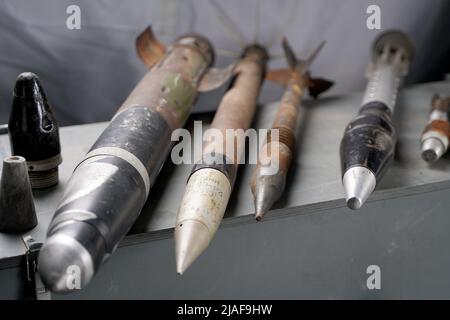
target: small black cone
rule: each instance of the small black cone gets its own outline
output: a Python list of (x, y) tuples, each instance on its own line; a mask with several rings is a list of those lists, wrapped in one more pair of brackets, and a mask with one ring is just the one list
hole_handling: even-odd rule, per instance
[(26, 162), (24, 158), (19, 156), (12, 156), (3, 160), (3, 166), (0, 185), (0, 232), (22, 232), (34, 228), (37, 224), (37, 219), (27, 168)]
[(58, 165), (62, 162), (59, 135), (59, 130), (57, 122), (38, 77), (34, 73), (26, 72), (19, 75), (15, 83), (13, 102), (9, 123), (9, 135), (11, 143), (12, 154), (26, 158), (31, 184), (33, 188), (43, 188), (52, 186), (58, 183)]

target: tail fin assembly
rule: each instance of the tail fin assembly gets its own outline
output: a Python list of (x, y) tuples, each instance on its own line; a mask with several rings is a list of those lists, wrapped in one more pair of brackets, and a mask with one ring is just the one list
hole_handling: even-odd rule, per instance
[(329, 89), (334, 83), (326, 79), (320, 78), (311, 78), (309, 72), (310, 67), (326, 43), (324, 41), (308, 56), (306, 60), (298, 59), (294, 51), (285, 36), (282, 41), (282, 46), (289, 69), (279, 69), (268, 72), (266, 79), (282, 85), (286, 86), (291, 78), (297, 76), (304, 77), (307, 88), (308, 87), (310, 96), (315, 99), (322, 93)]

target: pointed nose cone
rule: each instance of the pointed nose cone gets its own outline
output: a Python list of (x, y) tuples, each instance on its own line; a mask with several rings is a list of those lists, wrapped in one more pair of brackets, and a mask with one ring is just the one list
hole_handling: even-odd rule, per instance
[(178, 274), (183, 274), (186, 270), (208, 246), (211, 240), (211, 234), (205, 225), (195, 220), (186, 220), (178, 225), (175, 230), (175, 242), (176, 266)]
[(345, 172), (343, 179), (343, 185), (346, 198), (347, 205), (350, 209), (355, 210), (360, 208), (365, 202), (371, 194), (375, 188), (376, 184), (376, 178), (374, 174), (368, 169), (364, 167), (357, 166), (349, 169)]
[[(48, 148), (52, 147), (54, 155), (60, 153), (58, 130), (58, 126), (51, 107), (38, 77), (34, 73), (26, 72), (19, 75), (16, 81), (14, 91), (13, 104), (10, 117), (9, 128), (13, 145), (13, 149), (23, 150), (27, 147), (32, 147), (32, 151), (38, 151), (38, 146), (45, 146), (42, 135), (46, 137)], [(19, 142), (28, 144), (22, 148), (20, 148)], [(24, 155), (27, 160), (32, 157)], [(20, 134), (24, 135), (20, 141)], [(15, 155), (23, 155), (14, 152)]]
[(274, 187), (270, 183), (267, 179), (258, 179), (253, 194), (254, 194), (255, 210), (256, 212), (255, 217), (257, 221), (261, 221), (263, 217), (271, 208), (276, 201), (276, 191)]
[(86, 286), (94, 275), (94, 267), (93, 260), (90, 254), (82, 244), (68, 235), (62, 234), (57, 234), (48, 238), (41, 250), (39, 254), (39, 273), (44, 283), (52, 292), (59, 293), (65, 293), (80, 289)]
[(264, 191), (259, 191), (256, 196), (254, 201), (255, 203), (255, 218), (257, 221), (261, 221), (263, 217), (270, 209), (274, 203), (275, 202), (270, 195), (266, 196), (265, 194), (268, 194)]
[(252, 185), (252, 191), (254, 198), (255, 210), (256, 212), (255, 217), (257, 221), (261, 221), (263, 217), (273, 206), (280, 198), (284, 190), (286, 181), (287, 171), (285, 170), (278, 170), (277, 174), (269, 175), (265, 175), (261, 174), (261, 167), (258, 167), (254, 174), (254, 179)]
[(57, 184), (58, 180), (58, 172), (57, 167), (62, 162), (58, 125), (41, 84), (38, 78), (34, 73), (27, 72), (19, 75), (16, 81), (14, 92), (13, 103), (8, 126), (12, 152), (12, 154), (21, 156), (25, 158), (27, 162), (32, 188), (44, 188)]
[(27, 171), (26, 161), (23, 157), (13, 156), (8, 158), (4, 159), (3, 164), (2, 175), (0, 185), (0, 232), (22, 232), (34, 228), (37, 224), (37, 218), (29, 179)]

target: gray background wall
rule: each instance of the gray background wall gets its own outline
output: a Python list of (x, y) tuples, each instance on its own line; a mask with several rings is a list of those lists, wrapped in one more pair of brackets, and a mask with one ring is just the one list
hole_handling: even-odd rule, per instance
[[(181, 33), (194, 31), (203, 33), (213, 41), (217, 48), (239, 52), (240, 48), (217, 18), (217, 11), (209, 0), (136, 0), (132, 1), (108, 0), (89, 0), (0, 0), (0, 124), (7, 121), (11, 103), (11, 95), (15, 78), (22, 71), (32, 71), (39, 74), (61, 124), (68, 124), (108, 120), (145, 72), (145, 68), (136, 57), (133, 40), (150, 22), (162, 40), (168, 43)], [(408, 31), (415, 41), (418, 49), (408, 82), (420, 82), (441, 78), (450, 61), (449, 13), (450, 2), (445, 0), (281, 0), (259, 0), (260, 18), (256, 20), (258, 0), (230, 0), (215, 2), (249, 43), (255, 39), (255, 26), (258, 26), (257, 39), (264, 44), (276, 41), (270, 48), (273, 54), (281, 53), (278, 35), (285, 34), (300, 52), (307, 52), (322, 40), (327, 40), (327, 45), (312, 68), (314, 74), (334, 79), (337, 83), (330, 95), (362, 89), (365, 84), (363, 77), (369, 55), (369, 47), (377, 32), (366, 29), (366, 9), (369, 4), (379, 4), (382, 11), (382, 29), (395, 28)], [(81, 30), (67, 30), (66, 25), (66, 7), (74, 3), (81, 7)], [(219, 91), (204, 95), (196, 106), (196, 110), (214, 109), (221, 97)], [(266, 82), (260, 101), (264, 102), (277, 100), (282, 89)], [(231, 57), (219, 56), (217, 65), (222, 66), (231, 61)], [(271, 62), (271, 68), (284, 66), (284, 59), (278, 59)]]

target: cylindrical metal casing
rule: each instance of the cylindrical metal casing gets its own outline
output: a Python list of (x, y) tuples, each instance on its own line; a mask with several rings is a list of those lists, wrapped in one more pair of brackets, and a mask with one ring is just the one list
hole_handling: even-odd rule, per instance
[[(179, 38), (166, 55), (142, 80), (132, 92), (83, 160), (77, 167), (69, 181), (62, 200), (48, 229), (48, 240), (54, 249), (53, 238), (63, 233), (82, 245), (92, 258), (94, 272), (107, 257), (114, 252), (119, 242), (129, 230), (141, 211), (150, 190), (171, 148), (171, 131), (184, 125), (197, 95), (197, 86), (202, 76), (213, 61), (213, 50), (209, 42), (205, 38), (193, 35)], [(65, 291), (60, 287), (52, 284), (52, 266), (44, 260), (45, 270), (40, 273), (54, 291)], [(45, 244), (42, 250), (46, 259), (50, 259)], [(88, 232), (90, 241), (86, 241), (86, 232)]]
[(407, 35), (398, 31), (390, 31), (382, 34), (375, 40), (373, 50), (373, 59), (368, 68), (368, 83), (361, 107), (357, 117), (352, 120), (345, 130), (340, 146), (342, 177), (348, 169), (358, 166), (365, 167), (374, 173), (376, 178), (380, 178), (386, 169), (388, 164), (393, 158), (397, 136), (393, 125), (392, 118), (399, 87), (403, 77), (407, 74), (410, 60), (413, 54), (413, 46)]
[[(299, 120), (301, 116), (301, 100), (306, 84), (307, 79), (305, 79), (293, 73), (291, 78), (281, 99), (279, 107), (274, 119), (271, 130), (278, 130), (278, 142), (280, 145), (284, 145), (290, 152), (283, 152), (280, 158), (280, 169), (285, 169), (289, 168), (296, 142), (296, 136)], [(274, 142), (270, 131), (268, 137), (266, 144), (270, 144)]]
[(372, 102), (361, 108), (357, 117), (350, 122), (345, 131), (344, 136), (341, 142), (341, 167), (343, 176), (349, 168), (356, 166), (364, 166), (371, 170), (377, 178), (381, 177), (387, 167), (388, 163), (393, 159), (397, 135), (391, 117), (391, 110), (385, 105), (378, 102)]
[[(175, 239), (177, 270), (180, 274), (206, 249), (217, 230), (223, 218), (234, 183), (237, 169), (245, 148), (244, 136), (244, 132), (250, 125), (255, 111), (258, 94), (264, 78), (265, 68), (268, 57), (266, 50), (259, 46), (255, 45), (247, 48), (235, 69), (235, 74), (230, 86), (221, 101), (210, 128), (219, 134), (222, 139), (207, 140), (203, 145), (202, 160), (194, 166), (191, 174), (188, 180), (186, 190), (177, 215), (175, 231)], [(229, 145), (233, 146), (231, 151)]]
[(222, 220), (231, 193), (232, 187), (227, 176), (217, 170), (210, 168), (206, 168), (196, 171), (190, 176), (183, 199), (180, 205), (181, 209), (177, 220), (182, 223), (187, 220), (194, 220), (201, 221), (207, 228), (210, 233), (211, 239), (216, 232)]
[(442, 98), (436, 95), (432, 100), (432, 104), (428, 123), (423, 132), (421, 139), (422, 158), (426, 161), (431, 162), (438, 160), (448, 150), (450, 137), (450, 123), (448, 114), (450, 107), (450, 97)]
[[(205, 142), (203, 146), (203, 163), (194, 166), (193, 173), (200, 167), (205, 167), (204, 162), (211, 168), (215, 168), (223, 172), (230, 180), (231, 185), (233, 186), (237, 169), (245, 150), (245, 144), (241, 144), (244, 132), (250, 127), (256, 109), (257, 99), (264, 77), (268, 54), (264, 48), (257, 45), (252, 45), (245, 50), (241, 59), (235, 69), (235, 75), (232, 80), (229, 88), (223, 97), (217, 110), (211, 125), (211, 129), (219, 130), (223, 137), (222, 141), (215, 140)], [(219, 161), (210, 161), (219, 158), (225, 160), (226, 167)], [(227, 131), (232, 133), (231, 138)], [(229, 147), (234, 145), (234, 149)]]
[(293, 70), (285, 91), (281, 99), (280, 104), (271, 128), (267, 137), (259, 153), (258, 162), (253, 174), (250, 186), (255, 199), (256, 219), (260, 220), (265, 212), (269, 210), (272, 206), (281, 196), (285, 188), (287, 173), (292, 161), (295, 146), (297, 129), (301, 112), (301, 100), (306, 83), (307, 77), (299, 75)]
[[(170, 149), (170, 129), (162, 117), (155, 111), (145, 108), (131, 108), (122, 112), (113, 120), (94, 145), (84, 161), (79, 164), (68, 184), (62, 201), (58, 207), (48, 231), (49, 237), (57, 226), (67, 220), (84, 220), (83, 215), (88, 214), (88, 223), (95, 225), (105, 239), (106, 251), (112, 253), (119, 241), (128, 231), (139, 214), (144, 204), (151, 186), (155, 180)], [(157, 141), (165, 141), (164, 145)]]
[(378, 102), (383, 104), (387, 106), (392, 113), (394, 111), (395, 103), (397, 97), (398, 91), (401, 81), (401, 76), (395, 69), (392, 65), (381, 65), (376, 67), (376, 68), (370, 76), (363, 99), (363, 106), (367, 105), (372, 102)]

